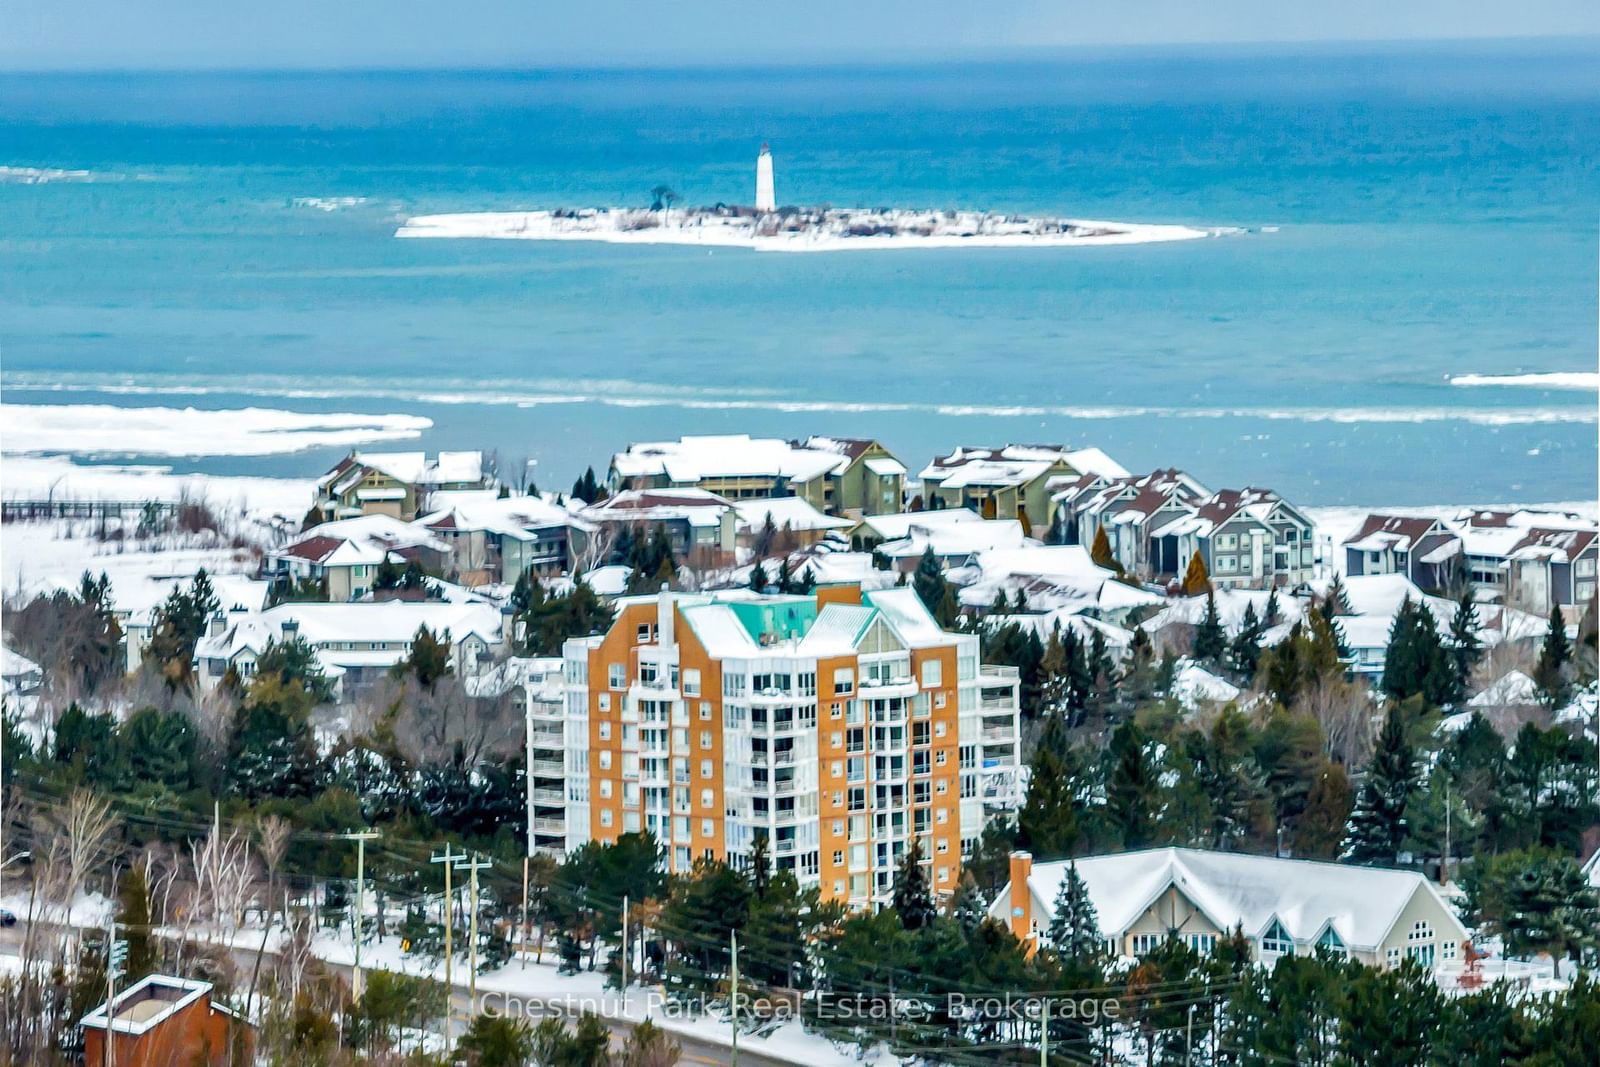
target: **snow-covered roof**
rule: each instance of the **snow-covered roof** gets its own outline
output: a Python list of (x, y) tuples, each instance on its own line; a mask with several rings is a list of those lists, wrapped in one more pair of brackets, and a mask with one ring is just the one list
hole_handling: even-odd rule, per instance
[(883, 477), (898, 476), (903, 476), (907, 474), (907, 468), (899, 461), (891, 457), (873, 457), (865, 461), (865, 465), (872, 473)]
[[(1409, 902), (1418, 892), (1438, 895), (1428, 880), (1416, 872), (1184, 848), (1161, 848), (1084, 858), (1074, 861), (1096, 910), (1102, 934), (1117, 938), (1169, 887), (1176, 888), (1220, 930), (1242, 929), (1246, 936), (1259, 937), (1275, 918), (1300, 943), (1313, 943), (1330, 923), (1341, 940), (1351, 949), (1371, 951), (1382, 943)], [(1068, 866), (1068, 861), (1034, 864), (1028, 882), (1036, 906), (1048, 915)], [(990, 914), (1009, 916), (1009, 891), (1003, 889)], [(1463, 940), (1467, 933), (1457, 925), (1456, 935)], [(1452, 916), (1450, 909), (1440, 900), (1442, 912)]]
[(678, 488), (622, 491), (584, 509), (581, 514), (587, 520), (593, 522), (664, 522), (681, 520), (697, 527), (719, 526), (723, 515), (734, 508), (731, 502), (709, 491), (688, 487)]
[(327, 566), (343, 566), (363, 564), (380, 564), (392, 554), (410, 549), (423, 548), (442, 553), (449, 551), (449, 545), (436, 537), (427, 529), (383, 514), (371, 514), (319, 524), (270, 554), (275, 558), (295, 558)]
[(1513, 546), (1509, 553), (1511, 559), (1522, 561), (1540, 560), (1571, 561), (1594, 547), (1597, 533), (1593, 530), (1548, 529), (1535, 528), (1527, 531), (1523, 539)]
[(802, 497), (742, 499), (731, 502), (738, 515), (738, 525), (742, 531), (759, 531), (769, 518), (777, 529), (787, 527), (793, 531), (807, 531), (845, 529), (854, 526), (853, 520), (823, 514)]
[(1171, 695), (1187, 708), (1193, 708), (1206, 703), (1224, 703), (1237, 699), (1242, 691), (1236, 686), (1186, 658), (1178, 664), (1171, 688)]
[(425, 452), (373, 452), (355, 451), (319, 481), (320, 486), (334, 485), (334, 492), (344, 492), (353, 484), (348, 477), (355, 471), (359, 482), (359, 468), (371, 468), (407, 485), (425, 487), (443, 485), (480, 483), (484, 481), (482, 452), (478, 451), (441, 451), (434, 460), (429, 460)]
[(1533, 679), (1522, 671), (1513, 669), (1505, 674), (1467, 701), (1468, 707), (1493, 708), (1538, 704), (1539, 700), (1537, 686)]
[(438, 635), (448, 630), (454, 641), (473, 633), (491, 642), (499, 639), (502, 617), (500, 609), (491, 604), (396, 600), (374, 602), (334, 603), (283, 603), (260, 615), (274, 633), (281, 633), (284, 622), (297, 622), (300, 636), (315, 647), (343, 642), (366, 643), (409, 643), (422, 625)]
[(777, 438), (751, 438), (748, 434), (688, 436), (677, 441), (637, 443), (614, 455), (611, 468), (622, 478), (663, 477), (676, 484), (692, 484), (706, 479), (744, 477), (776, 477), (803, 483), (825, 474), (842, 472), (850, 464), (850, 456), (841, 450), (805, 447)]
[(1047, 546), (1032, 544), (1017, 548), (999, 548), (977, 553), (972, 566), (951, 573), (950, 577), (964, 585), (957, 597), (963, 605), (981, 609), (993, 603), (998, 593), (1010, 601), (1021, 591), (1029, 607), (1036, 611), (1071, 614), (1088, 610), (1115, 612), (1165, 602), (1160, 595), (1116, 581), (1114, 571), (1096, 565), (1082, 546)]
[(999, 549), (1039, 546), (1040, 542), (1025, 535), (1019, 520), (1005, 519), (926, 526), (912, 524), (906, 536), (881, 542), (876, 551), (890, 558), (922, 557), (930, 548), (935, 556), (947, 558), (972, 556), (977, 553)]
[(1126, 477), (1128, 472), (1098, 448), (1071, 449), (1054, 445), (1008, 445), (1001, 447), (959, 447), (947, 456), (937, 457), (920, 473), (922, 479), (951, 489), (971, 486), (1004, 487), (1025, 485), (1063, 465), (1073, 471), (1110, 477)]
[(894, 540), (908, 536), (914, 526), (930, 531), (963, 523), (981, 523), (987, 521), (970, 509), (952, 508), (938, 510), (894, 513), (864, 516), (859, 523), (859, 527), (869, 530), (882, 540)]
[(788, 657), (807, 659), (851, 654), (875, 621), (881, 620), (908, 647), (931, 647), (955, 644), (960, 636), (942, 630), (911, 588), (892, 588), (862, 594), (862, 604), (828, 603), (818, 608), (815, 597), (807, 595), (757, 595), (743, 589), (704, 594), (673, 594), (673, 598), (690, 630), (713, 658)]
[[(114, 1002), (103, 1003), (80, 1020), (79, 1026), (95, 1029), (110, 1029), (115, 1033), (133, 1036), (145, 1034), (210, 993), (213, 987), (209, 982), (155, 974), (143, 979), (116, 995)], [(108, 1006), (113, 1010), (108, 1020)], [(213, 1005), (223, 1011), (222, 1005)]]
[(524, 540), (534, 530), (575, 525), (588, 526), (569, 510), (539, 496), (516, 496), (500, 497), (497, 490), (439, 491), (431, 494), (429, 503), (433, 510), (415, 521), (414, 525), (428, 531), (480, 531)]

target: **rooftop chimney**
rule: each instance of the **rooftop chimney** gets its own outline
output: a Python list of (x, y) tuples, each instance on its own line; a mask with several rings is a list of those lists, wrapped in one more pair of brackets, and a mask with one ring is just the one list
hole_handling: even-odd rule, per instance
[(657, 622), (658, 643), (662, 647), (668, 647), (675, 644), (674, 623), (674, 604), (668, 583), (663, 582), (658, 593), (657, 608), (658, 617)]
[(1031, 895), (1028, 884), (1031, 874), (1032, 858), (1030, 853), (1025, 851), (1012, 851), (1009, 858), (1009, 926), (1012, 933), (1028, 947), (1030, 954), (1034, 950), (1031, 907)]

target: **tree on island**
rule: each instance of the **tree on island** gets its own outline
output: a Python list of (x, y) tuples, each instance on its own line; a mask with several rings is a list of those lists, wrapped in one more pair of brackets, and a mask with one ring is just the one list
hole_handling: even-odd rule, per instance
[(658, 184), (651, 189), (651, 195), (652, 199), (651, 210), (656, 211), (669, 210), (680, 198), (678, 194), (668, 186), (664, 184)]

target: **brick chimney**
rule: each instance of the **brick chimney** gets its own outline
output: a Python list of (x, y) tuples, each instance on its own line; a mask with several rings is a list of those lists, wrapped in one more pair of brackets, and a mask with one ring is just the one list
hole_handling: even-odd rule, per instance
[(860, 605), (862, 600), (862, 590), (859, 583), (850, 583), (827, 586), (819, 586), (816, 590), (816, 603), (819, 611), (828, 604), (833, 603)]
[(1031, 896), (1028, 885), (1032, 864), (1031, 853), (1024, 851), (1012, 851), (1009, 858), (1009, 926), (1012, 933), (1027, 946), (1031, 955), (1034, 947), (1032, 940)]

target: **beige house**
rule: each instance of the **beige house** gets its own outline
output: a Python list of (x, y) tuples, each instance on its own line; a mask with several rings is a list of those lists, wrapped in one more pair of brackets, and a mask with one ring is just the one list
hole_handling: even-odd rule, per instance
[(678, 441), (638, 443), (614, 455), (608, 477), (612, 491), (687, 488), (702, 489), (730, 501), (764, 498), (800, 497), (824, 513), (837, 516), (899, 510), (902, 506), (906, 468), (879, 443), (871, 440), (812, 437), (800, 442), (738, 434), (681, 437)]
[[(1369, 965), (1389, 968), (1410, 957), (1431, 970), (1459, 968), (1469, 935), (1432, 883), (1416, 872), (1182, 848), (1169, 847), (1071, 860), (1087, 889), (1109, 950), (1120, 956), (1140, 956), (1174, 935), (1204, 955), (1237, 928), (1251, 942), (1256, 960), (1268, 964), (1283, 956), (1324, 950), (1344, 954)], [(1011, 879), (990, 907), (990, 914), (1033, 948), (1046, 938), (1057, 896), (1069, 868), (1068, 860), (1035, 865), (1027, 852), (1016, 852), (1011, 857)]]
[(427, 529), (380, 513), (319, 524), (267, 555), (261, 575), (285, 591), (307, 580), (319, 582), (329, 602), (355, 601), (369, 593), (385, 560), (403, 568), (414, 559), (429, 573), (438, 573), (452, 546)]
[(314, 507), (322, 522), (364, 515), (385, 515), (409, 522), (428, 506), (428, 496), (435, 491), (495, 488), (497, 481), (485, 471), (482, 453), (477, 451), (441, 452), (431, 461), (424, 452), (388, 453), (353, 452), (317, 481)]
[(921, 472), (926, 506), (930, 509), (968, 508), (989, 519), (1018, 519), (1027, 531), (1042, 536), (1050, 521), (1055, 483), (1083, 474), (1095, 474), (1110, 478), (1126, 477), (1129, 473), (1098, 448), (1072, 449), (1054, 445), (1009, 445), (999, 448), (958, 448), (948, 455), (936, 458)]

